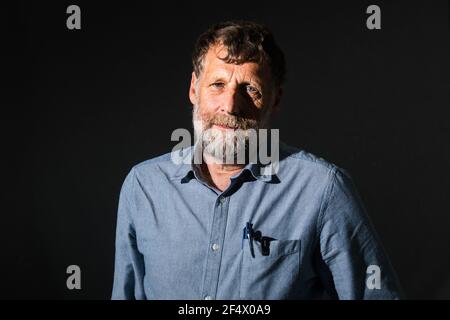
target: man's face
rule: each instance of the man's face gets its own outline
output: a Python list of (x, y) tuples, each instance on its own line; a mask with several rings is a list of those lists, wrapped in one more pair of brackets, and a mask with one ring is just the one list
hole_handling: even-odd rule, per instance
[[(203, 137), (203, 141), (210, 145), (210, 150), (230, 148), (232, 143), (236, 148), (248, 142), (248, 137), (245, 133), (250, 129), (267, 128), (270, 116), (277, 106), (281, 92), (273, 83), (269, 65), (250, 62), (239, 64), (227, 63), (219, 58), (226, 56), (227, 52), (225, 47), (219, 45), (210, 48), (203, 61), (203, 69), (198, 79), (193, 72), (190, 90), (190, 99), (194, 107), (194, 128), (197, 138)], [(205, 130), (209, 131), (205, 138)], [(241, 135), (236, 135), (238, 130)]]

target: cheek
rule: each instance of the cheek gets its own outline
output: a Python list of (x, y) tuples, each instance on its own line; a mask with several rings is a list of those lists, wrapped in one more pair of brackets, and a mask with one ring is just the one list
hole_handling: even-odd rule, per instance
[(201, 109), (209, 112), (214, 111), (220, 108), (220, 97), (219, 95), (215, 95), (207, 92), (205, 92), (199, 96), (199, 104), (201, 107)]

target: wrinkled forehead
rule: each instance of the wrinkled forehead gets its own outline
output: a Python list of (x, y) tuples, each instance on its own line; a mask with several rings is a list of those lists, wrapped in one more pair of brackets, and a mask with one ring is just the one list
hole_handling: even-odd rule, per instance
[(235, 76), (238, 81), (248, 81), (246, 82), (255, 81), (261, 83), (266, 83), (270, 81), (270, 68), (266, 62), (256, 62), (250, 61), (239, 64), (231, 62), (228, 62), (224, 59), (228, 56), (228, 51), (226, 47), (222, 45), (215, 45), (210, 48), (203, 59), (203, 67), (202, 73), (205, 78), (215, 78), (219, 77), (230, 78)]

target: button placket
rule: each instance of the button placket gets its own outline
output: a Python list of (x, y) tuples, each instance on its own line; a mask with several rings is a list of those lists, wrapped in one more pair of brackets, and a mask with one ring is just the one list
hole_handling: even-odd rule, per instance
[(227, 220), (227, 198), (221, 195), (217, 200), (214, 210), (211, 233), (210, 234), (209, 245), (210, 249), (207, 258), (206, 271), (204, 279), (203, 290), (203, 297), (210, 297), (211, 299), (215, 299), (219, 279), (219, 275), (222, 256), (222, 248), (224, 239)]

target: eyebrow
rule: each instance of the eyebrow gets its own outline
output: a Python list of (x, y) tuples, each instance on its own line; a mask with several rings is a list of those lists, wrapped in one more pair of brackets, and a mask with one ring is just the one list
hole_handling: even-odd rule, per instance
[[(215, 75), (211, 77), (208, 82), (213, 83), (218, 81), (225, 82), (225, 83), (228, 82), (224, 76), (220, 75)], [(252, 81), (244, 81), (240, 84), (244, 84), (244, 85), (248, 84), (252, 85), (256, 85), (260, 88), (262, 88), (262, 86), (260, 82), (254, 80)]]

